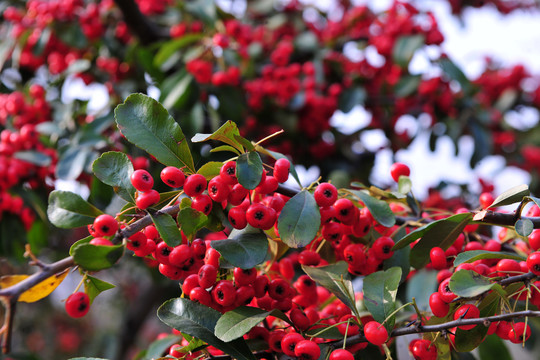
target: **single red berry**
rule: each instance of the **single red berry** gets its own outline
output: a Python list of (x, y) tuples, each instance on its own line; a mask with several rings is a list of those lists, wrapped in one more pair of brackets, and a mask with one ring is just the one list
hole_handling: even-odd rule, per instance
[[(289, 176), (290, 165), (291, 165), (289, 160), (285, 158), (281, 158), (277, 160), (276, 161), (274, 165), (273, 175), (279, 183), (283, 183), (286, 182)], [(290, 355), (293, 356), (295, 355)]]
[(335, 349), (330, 355), (329, 360), (354, 360), (354, 355), (349, 351), (345, 349)]
[(411, 352), (415, 360), (437, 360), (438, 352), (436, 346), (432, 344), (429, 340), (423, 339), (418, 339), (412, 347)]
[(442, 248), (438, 247), (435, 247), (430, 250), (430, 259), (434, 269), (439, 270), (445, 269), (447, 266), (447, 260), (445, 252)]
[(199, 174), (192, 174), (187, 177), (184, 183), (184, 191), (186, 195), (191, 197), (195, 197), (203, 193), (203, 192), (207, 187), (207, 180), (203, 175)]
[(101, 237), (98, 237), (93, 239), (89, 242), (91, 245), (100, 246), (113, 246), (113, 243), (109, 240), (105, 238)]
[(255, 297), (260, 298), (264, 297), (268, 291), (269, 281), (268, 277), (264, 275), (258, 275), (255, 279), (253, 285), (255, 292)]
[(298, 257), (298, 261), (301, 265), (312, 266), (318, 266), (321, 260), (321, 256), (316, 252), (312, 250), (304, 250), (302, 251), (301, 251)]
[(290, 287), (289, 283), (282, 279), (273, 279), (268, 285), (268, 293), (271, 298), (279, 301), (284, 299), (290, 296), (292, 292), (292, 290)]
[(302, 275), (294, 282), (293, 286), (300, 294), (305, 295), (317, 297), (317, 286), (315, 282), (307, 275)]
[(164, 183), (173, 188), (177, 188), (182, 187), (185, 181), (185, 176), (182, 170), (178, 168), (172, 166), (168, 166), (163, 169), (160, 174), (160, 178)]
[(322, 183), (318, 185), (313, 194), (318, 206), (323, 207), (331, 206), (336, 202), (338, 195), (337, 188), (333, 185), (329, 183)]
[(429, 305), (432, 312), (436, 317), (443, 318), (448, 314), (449, 310), (450, 307), (448, 303), (444, 302), (439, 292), (435, 292), (433, 293), (432, 293), (429, 299)]
[(249, 190), (245, 188), (240, 184), (237, 184), (233, 185), (231, 190), (228, 196), (227, 201), (233, 206), (239, 206), (246, 198), (249, 194)]
[(153, 178), (149, 172), (142, 169), (140, 169), (135, 171), (131, 174), (130, 179), (132, 184), (138, 191), (145, 192), (151, 190), (154, 184)]
[[(465, 304), (461, 306), (455, 311), (454, 316), (453, 315), (454, 320), (462, 319), (466, 319), (477, 318), (481, 315), (479, 310), (475, 305), (471, 304)], [(473, 324), (471, 325), (464, 325), (458, 326), (460, 329), (465, 330), (469, 330), (477, 326)]]
[(339, 319), (339, 325), (337, 325), (338, 331), (343, 335), (352, 336), (360, 333), (360, 328), (357, 322), (355, 317), (351, 314), (347, 314), (342, 316)]
[(540, 249), (540, 230), (533, 230), (533, 231), (528, 238), (530, 248), (534, 251)]
[(278, 353), (282, 352), (282, 348), (281, 344), (282, 340), (286, 334), (284, 331), (280, 330), (276, 330), (271, 333), (268, 339), (268, 344), (271, 350)]
[(65, 307), (67, 314), (71, 317), (75, 318), (79, 318), (85, 316), (88, 312), (90, 308), (90, 300), (88, 295), (84, 292), (75, 292), (68, 297), (65, 303)]
[(155, 190), (151, 189), (150, 191), (144, 192), (139, 193), (136, 200), (136, 205), (139, 209), (144, 210), (151, 206), (156, 204), (160, 201), (160, 197), (159, 193)]
[(336, 210), (336, 218), (342, 223), (346, 225), (352, 225), (355, 221), (358, 216), (358, 210), (351, 200), (344, 198), (336, 200), (333, 206)]
[(375, 345), (379, 346), (383, 344), (387, 341), (388, 337), (388, 333), (385, 327), (378, 322), (374, 321), (371, 321), (364, 325), (364, 334), (367, 340), (371, 343)]
[(189, 296), (189, 295), (193, 289), (197, 287), (201, 287), (198, 280), (198, 275), (196, 274), (192, 274), (188, 276), (187, 276), (184, 281), (182, 285), (182, 291), (184, 294), (184, 296)]
[(100, 215), (94, 220), (93, 227), (96, 232), (99, 236), (111, 236), (115, 234), (118, 229), (118, 223), (113, 216), (105, 214)]
[(205, 194), (201, 194), (193, 198), (191, 205), (192, 208), (203, 213), (203, 214), (207, 215), (211, 213), (213, 203), (211, 197)]
[(170, 264), (169, 257), (170, 254), (173, 249), (173, 248), (169, 246), (163, 241), (158, 244), (157, 243), (156, 249), (154, 252), (154, 257), (158, 262), (166, 264)]
[(402, 163), (397, 162), (393, 164), (390, 168), (390, 174), (394, 181), (397, 182), (399, 181), (399, 177), (402, 176), (409, 176), (410, 174), (410, 170), (408, 166)]
[(248, 223), (252, 226), (260, 229), (267, 230), (273, 227), (275, 222), (277, 218), (277, 215), (274, 209), (267, 207), (260, 203), (255, 203), (250, 205), (246, 213), (246, 218)]
[[(293, 332), (286, 334), (281, 340), (281, 350), (282, 350), (284, 354), (294, 357), (295, 355), (295, 349), (298, 343), (305, 340), (305, 338), (301, 335), (300, 334), (295, 332)], [(297, 309), (293, 309), (293, 311), (295, 310), (299, 310)]]
[(279, 271), (283, 278), (284, 278), (290, 281), (294, 278), (295, 274), (294, 265), (292, 260), (288, 257), (283, 257), (279, 262)]
[(190, 291), (189, 296), (192, 301), (200, 303), (204, 305), (209, 306), (212, 304), (212, 297), (210, 293), (202, 287), (195, 287)]
[(246, 305), (249, 305), (255, 296), (255, 292), (252, 286), (250, 285), (245, 285), (238, 288), (237, 287), (236, 294), (235, 307)]
[(178, 281), (184, 277), (184, 271), (179, 267), (172, 265), (161, 263), (160, 263), (158, 267), (159, 272), (166, 277), (174, 281)]
[(129, 237), (127, 245), (128, 250), (137, 251), (141, 249), (145, 248), (148, 241), (146, 235), (141, 232), (136, 232), (136, 233)]
[(246, 211), (239, 207), (234, 207), (229, 210), (228, 217), (228, 219), (232, 227), (236, 229), (243, 229), (247, 226)]
[(252, 284), (255, 280), (257, 276), (257, 271), (255, 268), (245, 269), (244, 269), (237, 267), (233, 270), (234, 281), (237, 287)]
[(291, 321), (295, 327), (295, 328), (300, 330), (303, 331), (307, 330), (311, 324), (310, 320), (309, 319), (305, 313), (301, 310), (297, 308), (291, 310), (289, 316)]
[(168, 257), (169, 263), (172, 265), (179, 267), (183, 267), (186, 262), (187, 261), (193, 258), (193, 254), (189, 245), (182, 244), (173, 248)]
[(512, 323), (505, 321), (500, 321), (495, 332), (498, 337), (504, 340), (508, 340), (509, 338), (509, 333), (512, 328)]
[(321, 353), (319, 347), (316, 343), (309, 340), (303, 340), (298, 342), (295, 348), (295, 356), (301, 360), (315, 360), (319, 359)]
[(207, 289), (211, 287), (215, 284), (218, 271), (216, 267), (207, 263), (199, 268), (198, 275), (198, 281), (201, 287), (205, 289)]
[(237, 183), (236, 172), (236, 162), (234, 161), (231, 161), (224, 163), (220, 170), (220, 175), (225, 183), (230, 184), (228, 185), (233, 185)]
[(373, 253), (377, 258), (381, 260), (385, 260), (391, 258), (394, 253), (392, 249), (395, 243), (391, 238), (386, 236), (382, 236), (375, 241), (372, 246)]
[(447, 278), (441, 282), (438, 289), (439, 294), (440, 292), (441, 298), (444, 302), (449, 303), (453, 301), (457, 296), (451, 291), (449, 286), (450, 278)]
[(518, 322), (513, 324), (508, 332), (508, 340), (509, 340), (513, 343), (522, 343), (528, 339), (529, 338), (531, 334), (531, 330), (529, 326), (522, 322)]
[(480, 204), (483, 209), (488, 209), (493, 202), (494, 200), (494, 198), (492, 194), (488, 192), (484, 192), (479, 196), (479, 200)]
[(529, 270), (530, 271), (537, 276), (540, 275), (540, 252), (532, 252), (527, 258), (527, 259), (526, 263)]
[(211, 179), (208, 184), (208, 194), (213, 201), (217, 202), (221, 202), (226, 201), (231, 190), (230, 186), (219, 176), (218, 176)]
[(336, 241), (341, 239), (343, 232), (343, 230), (341, 224), (333, 221), (330, 221), (323, 224), (321, 231), (322, 235), (327, 241), (331, 242)]
[(235, 303), (236, 297), (236, 290), (232, 282), (227, 280), (221, 280), (214, 286), (211, 292), (213, 298), (215, 302), (223, 306), (229, 306)]
[[(521, 268), (518, 262), (514, 260), (510, 259), (502, 259), (497, 263), (496, 268), (499, 276), (512, 276), (517, 275), (521, 272)], [(528, 265), (528, 260), (527, 263)]]

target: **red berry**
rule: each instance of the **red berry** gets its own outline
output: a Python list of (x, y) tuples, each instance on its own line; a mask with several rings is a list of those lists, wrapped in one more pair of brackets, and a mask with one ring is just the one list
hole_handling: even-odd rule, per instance
[(318, 185), (313, 194), (318, 206), (322, 207), (331, 206), (336, 202), (338, 194), (337, 190), (335, 186), (329, 183), (322, 183)]
[(457, 297), (450, 289), (449, 285), (450, 279), (451, 278), (447, 278), (441, 282), (438, 289), (439, 294), (440, 292), (441, 298), (444, 302), (449, 303)]
[(244, 269), (237, 267), (233, 270), (234, 281), (237, 287), (252, 284), (255, 280), (257, 276), (257, 270), (254, 268), (248, 269)]
[[(499, 276), (512, 276), (517, 275), (521, 272), (521, 268), (518, 262), (514, 260), (510, 259), (502, 259), (497, 263), (496, 268)], [(528, 260), (527, 263), (528, 265)]]
[(436, 360), (438, 355), (437, 349), (429, 340), (423, 339), (419, 339), (414, 343), (412, 347), (411, 352), (415, 360)]
[(445, 252), (442, 248), (438, 247), (435, 247), (431, 249), (430, 254), (430, 259), (434, 269), (439, 270), (445, 269), (447, 266), (447, 260)]
[(269, 283), (268, 288), (268, 293), (271, 298), (279, 301), (283, 300), (291, 295), (292, 290), (290, 287), (289, 283), (282, 279), (274, 279)]
[(88, 312), (90, 308), (90, 300), (87, 294), (83, 292), (75, 292), (68, 297), (65, 303), (65, 307), (67, 314), (71, 317), (75, 318), (79, 318), (85, 316)]
[(198, 281), (200, 286), (205, 289), (212, 287), (215, 284), (218, 271), (216, 267), (207, 263), (199, 268), (198, 275)]
[(372, 248), (374, 254), (377, 258), (381, 260), (385, 260), (391, 258), (394, 253), (392, 250), (393, 245), (394, 247), (394, 241), (389, 237), (383, 236), (379, 238), (373, 243)]
[(450, 307), (448, 303), (444, 302), (439, 292), (434, 292), (436, 293), (432, 293), (429, 299), (429, 305), (432, 312), (435, 316), (441, 318), (445, 317), (448, 313)]
[(267, 207), (260, 203), (255, 203), (250, 205), (246, 213), (246, 217), (247, 221), (251, 226), (265, 230), (272, 228), (277, 218), (277, 215), (274, 209)]
[(529, 270), (530, 271), (537, 276), (540, 275), (540, 252), (532, 252), (527, 258), (527, 259), (526, 263)]
[(289, 176), (290, 164), (289, 160), (285, 158), (281, 158), (277, 160), (276, 161), (274, 165), (273, 175), (279, 183), (283, 183), (286, 182)]
[(522, 322), (518, 322), (520, 323), (515, 323), (513, 324), (508, 332), (508, 339), (513, 343), (522, 343), (527, 340), (530, 336), (531, 334), (531, 330), (529, 326)]
[(190, 296), (189, 295), (193, 289), (200, 286), (198, 279), (198, 275), (196, 274), (192, 274), (188, 276), (187, 276), (184, 281), (182, 285), (182, 292), (183, 292), (185, 296)]
[(100, 236), (111, 236), (115, 234), (118, 229), (118, 223), (112, 215), (103, 214), (100, 215), (94, 220), (93, 227), (96, 233)]
[(528, 239), (531, 250), (537, 251), (536, 250), (540, 249), (540, 230), (534, 230), (530, 235)]
[(246, 198), (249, 194), (249, 190), (245, 188), (240, 184), (235, 184), (232, 188), (228, 196), (227, 200), (231, 205), (235, 206), (239, 206)]
[(231, 190), (228, 184), (219, 176), (216, 177), (212, 178), (208, 184), (208, 194), (213, 201), (218, 202), (226, 201)]
[(192, 174), (186, 178), (184, 185), (184, 191), (186, 195), (191, 197), (195, 197), (203, 193), (203, 192), (207, 187), (207, 180), (203, 175), (199, 174)]
[(136, 233), (129, 237), (127, 245), (128, 250), (137, 251), (141, 249), (145, 248), (148, 241), (146, 235), (141, 232), (136, 232)]
[(228, 219), (233, 228), (238, 229), (243, 229), (247, 226), (246, 211), (239, 207), (234, 207), (229, 210), (228, 217)]
[(341, 222), (346, 225), (352, 225), (355, 221), (358, 215), (358, 210), (351, 200), (344, 198), (342, 198), (334, 202), (334, 205), (333, 205), (336, 210), (336, 218)]
[(153, 178), (148, 171), (141, 169), (135, 171), (131, 174), (130, 178), (132, 185), (139, 191), (144, 192), (148, 191), (153, 188), (154, 182)]
[(397, 162), (399, 163), (394, 163), (390, 168), (390, 172), (391, 176), (395, 182), (398, 182), (400, 176), (409, 176), (410, 174), (410, 170), (408, 166), (402, 163)]
[(144, 210), (151, 206), (156, 204), (160, 201), (160, 197), (159, 193), (155, 190), (151, 189), (150, 191), (144, 192), (139, 193), (136, 200), (136, 205), (139, 209)]
[(295, 348), (295, 356), (299, 358), (299, 360), (315, 360), (319, 359), (320, 355), (320, 349), (318, 345), (314, 342), (307, 340), (303, 340), (298, 342)]
[(493, 195), (492, 194), (488, 192), (484, 192), (479, 196), (479, 200), (480, 204), (483, 209), (488, 209), (491, 204), (493, 203), (494, 199)]
[(371, 343), (379, 346), (383, 344), (387, 341), (388, 337), (388, 333), (385, 327), (378, 322), (374, 321), (371, 321), (364, 325), (364, 334), (367, 340)]
[(211, 213), (213, 203), (211, 197), (205, 194), (201, 194), (193, 198), (191, 205), (192, 208), (203, 213), (203, 214), (207, 215)]
[(161, 180), (166, 184), (171, 187), (176, 188), (182, 187), (185, 181), (185, 176), (182, 170), (172, 166), (168, 166), (161, 171), (160, 176)]
[(224, 182), (230, 185), (233, 185), (237, 183), (236, 172), (236, 162), (234, 161), (230, 161), (223, 164), (223, 165), (220, 170), (220, 176)]
[[(454, 320), (462, 319), (466, 319), (477, 318), (481, 315), (479, 310), (475, 305), (471, 304), (465, 304), (461, 306), (455, 311), (454, 316), (453, 315)], [(464, 325), (458, 326), (460, 329), (465, 330), (469, 330), (477, 326), (473, 324), (471, 325)]]
[(304, 250), (299, 254), (298, 258), (298, 262), (302, 265), (311, 266), (318, 266), (321, 260), (321, 256), (316, 252), (312, 250)]
[(223, 306), (229, 306), (235, 303), (236, 297), (236, 290), (232, 282), (227, 280), (220, 280), (214, 287), (211, 292), (213, 298), (215, 302)]
[(105, 238), (101, 237), (98, 237), (93, 239), (89, 242), (91, 245), (100, 246), (113, 246), (113, 243), (109, 240)]
[(189, 245), (182, 244), (173, 248), (168, 257), (169, 263), (172, 265), (179, 267), (183, 267), (186, 262), (193, 258), (193, 254)]
[(189, 296), (192, 301), (200, 303), (204, 305), (209, 306), (212, 304), (212, 297), (210, 293), (202, 287), (195, 287), (190, 291)]
[(329, 360), (354, 360), (354, 356), (353, 355), (350, 351), (343, 349), (335, 349), (330, 355)]

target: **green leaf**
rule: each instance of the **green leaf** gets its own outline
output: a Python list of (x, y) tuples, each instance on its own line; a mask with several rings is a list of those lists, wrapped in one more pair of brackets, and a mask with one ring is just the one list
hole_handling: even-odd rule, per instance
[(185, 4), (185, 7), (187, 11), (204, 22), (208, 25), (214, 26), (215, 22), (217, 18), (217, 12), (216, 5), (214, 0), (194, 0), (196, 1), (191, 1)]
[(50, 193), (48, 202), (47, 215), (52, 224), (61, 228), (74, 228), (92, 224), (95, 218), (103, 213), (98, 209), (91, 205), (78, 195), (71, 192), (59, 190), (56, 190)]
[(252, 190), (256, 188), (260, 184), (262, 176), (263, 171), (263, 166), (262, 161), (258, 153), (253, 151), (253, 152), (244, 153), (239, 156), (237, 160), (236, 172), (237, 178), (239, 183), (247, 189)]
[(115, 285), (109, 283), (89, 275), (87, 275), (84, 282), (85, 293), (90, 297), (90, 303), (92, 303), (95, 297), (104, 291), (111, 289), (115, 287)]
[(352, 190), (351, 193), (362, 201), (368, 209), (376, 221), (382, 225), (386, 227), (392, 227), (395, 223), (395, 216), (389, 206), (385, 201), (377, 199), (371, 196), (363, 191)]
[(233, 230), (228, 239), (220, 240), (215, 240), (211, 242), (211, 247), (218, 251), (223, 257), (228, 262), (232, 265), (244, 269), (249, 269), (263, 262), (267, 256), (268, 248), (268, 240), (265, 234), (260, 230), (249, 227), (242, 230)]
[(229, 342), (224, 342), (216, 337), (214, 334), (215, 327), (221, 315), (218, 311), (183, 298), (176, 298), (165, 302), (158, 310), (158, 316), (162, 322), (182, 332), (202, 340), (232, 356), (238, 360), (254, 360), (255, 358), (242, 338)]
[(13, 157), (38, 166), (45, 167), (49, 166), (51, 163), (51, 158), (47, 155), (43, 153), (35, 151), (20, 151), (13, 154)]
[(406, 194), (410, 192), (412, 188), (412, 183), (409, 177), (407, 176), (403, 176), (403, 175), (399, 177), (398, 186), (398, 191), (403, 194)]
[(495, 252), (484, 250), (474, 250), (462, 252), (458, 254), (454, 261), (454, 266), (456, 267), (464, 263), (471, 263), (478, 260), (487, 259), (507, 259), (522, 260), (526, 260), (526, 258), (517, 254), (508, 252)]
[(465, 270), (460, 270), (453, 274), (450, 280), (449, 285), (450, 289), (457, 295), (461, 297), (468, 298), (474, 297), (490, 290), (496, 286), (501, 287), (498, 284), (491, 282), (490, 278), (485, 277), (473, 271)]
[[(446, 221), (441, 222), (430, 228), (414, 246), (411, 251), (410, 256), (410, 262), (413, 267), (417, 269), (422, 268), (428, 264), (430, 260), (430, 252), (433, 247), (440, 247), (444, 250), (448, 249), (462, 232), (473, 216), (469, 213), (465, 213), (463, 218), (460, 222)], [(445, 219), (448, 220), (458, 215), (453, 215), (455, 216)]]
[(531, 220), (527, 219), (519, 219), (515, 224), (515, 229), (516, 231), (520, 236), (527, 237), (531, 234), (534, 229), (534, 225)]
[(158, 67), (162, 66), (174, 53), (181, 49), (198, 41), (203, 38), (203, 34), (195, 33), (191, 33), (183, 36), (179, 38), (171, 40), (161, 45), (158, 51), (153, 60), (153, 64)]
[(302, 270), (313, 280), (331, 292), (346, 305), (352, 310), (353, 314), (358, 315), (358, 311), (355, 304), (355, 296), (352, 284), (348, 272), (348, 264), (344, 261), (339, 261), (334, 264), (325, 266), (315, 267), (306, 266), (302, 265)]
[(193, 160), (187, 141), (178, 123), (171, 117), (163, 106), (155, 100), (143, 94), (132, 94), (127, 98), (123, 104), (117, 106), (115, 110), (115, 118), (119, 129), (126, 138), (131, 142), (155, 157), (158, 161), (167, 166), (175, 166), (179, 168), (185, 167), (187, 172), (194, 173), (195, 171)]
[(86, 237), (78, 240), (70, 246), (69, 255), (72, 256), (73, 256), (73, 250), (77, 247), (82, 244), (88, 244), (94, 237), (91, 235), (90, 235)]
[(180, 245), (182, 241), (181, 234), (176, 222), (171, 215), (164, 213), (160, 213), (158, 214), (150, 214), (153, 222), (160, 235), (163, 240), (168, 246), (173, 247)]
[(66, 150), (60, 157), (57, 164), (56, 169), (56, 176), (61, 179), (68, 180), (74, 180), (80, 176), (84, 169), (91, 155), (91, 151), (88, 146), (84, 146), (76, 145), (78, 146), (73, 146)]
[(164, 354), (167, 349), (171, 346), (180, 342), (181, 338), (175, 335), (170, 335), (152, 342), (148, 348), (146, 353), (142, 360), (151, 360), (159, 358)]
[[(383, 269), (386, 270), (393, 267), (399, 267), (402, 269), (402, 273), (400, 283), (404, 282), (410, 271), (410, 263), (409, 259), (410, 253), (410, 247), (405, 247), (394, 252), (394, 254), (388, 259), (383, 262)], [(401, 227), (398, 231), (394, 237), (394, 241), (396, 241), (407, 234), (404, 227)]]
[(186, 207), (181, 209), (177, 217), (177, 219), (181, 229), (184, 233), (188, 237), (195, 234), (199, 230), (207, 223), (208, 217), (204, 214), (190, 207)]
[(508, 205), (516, 203), (522, 201), (524, 197), (528, 196), (530, 192), (528, 186), (524, 184), (512, 188), (504, 192), (498, 196), (490, 206), (491, 208)]
[(403, 36), (399, 36), (395, 43), (393, 48), (392, 55), (393, 61), (402, 67), (406, 67), (412, 58), (415, 52), (425, 44), (425, 39), (424, 35), (419, 34), (417, 35)]
[(290, 323), (290, 320), (281, 311), (277, 310), (266, 311), (259, 308), (246, 306), (240, 306), (233, 310), (229, 311), (222, 315), (216, 324), (214, 333), (222, 341), (228, 342), (241, 337), (262, 321), (268, 316), (272, 315)]
[(438, 62), (444, 72), (452, 79), (457, 81), (461, 86), (466, 94), (471, 88), (471, 84), (469, 80), (462, 70), (457, 66), (447, 57), (441, 57)]
[(490, 360), (494, 359), (501, 360), (513, 360), (505, 344), (500, 337), (495, 334), (492, 335), (488, 335), (480, 345), (479, 350), (480, 360)]
[(241, 137), (237, 125), (233, 122), (229, 120), (213, 133), (211, 134), (197, 134), (191, 138), (191, 142), (203, 142), (211, 140), (219, 141), (227, 144), (238, 150), (241, 154), (244, 150), (243, 145), (239, 142), (237, 137)]
[(469, 213), (463, 213), (461, 214), (454, 215), (447, 218), (431, 222), (415, 230), (404, 237), (400, 240), (394, 245), (393, 250), (399, 249), (411, 244), (411, 243), (420, 238), (425, 234), (433, 229), (437, 232), (445, 233), (449, 229), (453, 229), (465, 220), (469, 221), (471, 214)]
[(129, 202), (135, 202), (134, 194), (136, 190), (131, 183), (130, 177), (134, 170), (133, 165), (126, 154), (119, 152), (106, 152), (93, 162), (92, 170), (97, 178), (105, 184), (113, 187), (115, 191), (120, 197)]
[(112, 267), (122, 256), (125, 250), (123, 245), (107, 246), (98, 246), (87, 243), (83, 243), (72, 249), (72, 251), (74, 262), (86, 270), (93, 271), (97, 271)]
[(381, 323), (386, 320), (385, 327), (389, 331), (393, 328), (395, 321), (395, 315), (387, 319), (396, 308), (395, 303), (398, 287), (401, 279), (402, 271), (400, 267), (394, 267), (384, 271), (379, 271), (366, 276), (363, 283), (364, 304), (375, 320)]
[(167, 78), (163, 83), (161, 87), (160, 101), (165, 109), (169, 110), (173, 108), (181, 109), (188, 106), (185, 105), (192, 103), (192, 99), (196, 98), (198, 93), (197, 90), (196, 83), (192, 75), (184, 69), (182, 69), (175, 74)]
[(280, 214), (278, 220), (278, 231), (283, 242), (292, 248), (299, 248), (307, 246), (317, 235), (320, 225), (320, 215), (319, 208), (312, 194), (306, 190), (302, 190), (287, 201)]
[(360, 105), (364, 103), (367, 96), (367, 93), (364, 87), (355, 86), (347, 89), (342, 92), (339, 97), (338, 102), (338, 108), (345, 113), (349, 113), (356, 105)]
[(208, 162), (198, 169), (197, 173), (202, 175), (208, 180), (210, 180), (220, 174), (220, 170), (223, 164), (222, 162)]
[(407, 281), (406, 296), (407, 301), (412, 301), (413, 297), (414, 298), (420, 310), (429, 310), (429, 298), (432, 293), (436, 291), (438, 286), (437, 277), (437, 271), (422, 269), (414, 273), (414, 276)]
[(399, 98), (403, 98), (413, 94), (417, 91), (419, 85), (422, 79), (420, 75), (410, 75), (401, 77), (397, 84), (395, 86), (394, 91), (395, 95)]
[(242, 154), (241, 153), (240, 151), (233, 147), (229, 145), (223, 145), (211, 149), (210, 151), (211, 153), (218, 152), (223, 152), (227, 151), (228, 152), (232, 152), (238, 155)]

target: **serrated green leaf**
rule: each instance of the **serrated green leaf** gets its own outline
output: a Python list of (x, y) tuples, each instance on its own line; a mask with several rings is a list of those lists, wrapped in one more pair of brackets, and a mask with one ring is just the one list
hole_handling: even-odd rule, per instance
[(256, 188), (260, 184), (262, 176), (263, 170), (264, 172), (262, 161), (258, 153), (256, 152), (248, 152), (240, 155), (237, 160), (236, 170), (236, 174), (238, 181), (241, 185), (247, 189), (252, 190)]
[(92, 170), (97, 178), (105, 184), (111, 186), (120, 197), (129, 202), (135, 202), (134, 194), (136, 190), (131, 183), (130, 177), (134, 170), (132, 162), (129, 159), (126, 154), (119, 152), (106, 152), (93, 162)]
[(181, 234), (176, 222), (171, 215), (164, 213), (160, 213), (158, 214), (150, 214), (153, 222), (160, 235), (163, 240), (168, 246), (173, 247), (180, 245), (182, 241)]
[(158, 316), (162, 322), (182, 332), (202, 340), (239, 360), (254, 360), (255, 358), (251, 352), (243, 339), (237, 339), (230, 342), (224, 342), (216, 337), (214, 334), (215, 327), (221, 315), (220, 313), (215, 310), (198, 303), (182, 298), (176, 298), (165, 302), (158, 310)]
[(97, 271), (112, 267), (122, 256), (125, 249), (123, 245), (107, 246), (98, 246), (87, 243), (83, 243), (73, 248), (72, 251), (74, 262), (82, 268), (89, 271)]
[(115, 287), (115, 285), (109, 283), (92, 276), (87, 275), (84, 282), (85, 293), (90, 297), (90, 303), (92, 303), (96, 296), (98, 296), (102, 292), (111, 289)]
[(178, 123), (171, 117), (163, 106), (158, 102), (150, 97), (143, 94), (132, 94), (127, 98), (123, 104), (117, 106), (115, 110), (115, 119), (119, 129), (126, 138), (131, 142), (155, 157), (158, 161), (167, 166), (175, 166), (179, 168), (184, 168), (189, 173), (194, 173), (195, 171), (193, 160), (187, 141)]
[(377, 199), (362, 191), (352, 190), (351, 189), (351, 193), (362, 201), (368, 209), (376, 221), (382, 225), (386, 227), (390, 227), (395, 225), (395, 216), (389, 206), (385, 201)]
[(522, 256), (518, 255), (514, 253), (506, 252), (495, 252), (484, 250), (475, 250), (471, 251), (467, 251), (459, 253), (454, 261), (454, 266), (456, 267), (464, 263), (471, 263), (478, 260), (487, 259), (507, 259), (522, 260), (520, 261), (527, 260)]
[(491, 208), (508, 205), (523, 201), (523, 198), (529, 195), (529, 189), (527, 185), (523, 184), (512, 188), (504, 192), (498, 196), (490, 206)]
[(410, 262), (413, 267), (417, 269), (422, 268), (428, 264), (430, 260), (430, 252), (433, 247), (440, 247), (444, 250), (448, 249), (462, 232), (473, 216), (467, 212), (460, 222), (449, 221), (455, 216), (446, 219), (446, 222), (440, 222), (427, 230), (419, 241), (413, 247), (410, 254)]
[(307, 246), (314, 239), (318, 232), (321, 220), (319, 208), (312, 194), (305, 190), (302, 190), (287, 201), (280, 214), (278, 220), (278, 231), (283, 242), (292, 248), (299, 248)]
[(244, 269), (249, 269), (263, 262), (267, 256), (268, 248), (268, 240), (265, 234), (260, 230), (249, 227), (242, 230), (233, 230), (228, 239), (211, 241), (211, 247), (218, 251), (223, 257), (228, 262), (232, 265)]
[(244, 150), (242, 145), (237, 139), (237, 137), (241, 137), (237, 125), (233, 122), (229, 120), (213, 133), (211, 134), (197, 134), (191, 138), (191, 142), (203, 142), (211, 140), (219, 141), (227, 144), (238, 150), (241, 154)]
[(313, 267), (302, 265), (302, 270), (313, 280), (331, 292), (346, 305), (350, 308), (353, 313), (358, 316), (358, 311), (355, 304), (355, 296), (353, 287), (348, 272), (348, 264), (343, 260), (331, 265), (317, 267)]
[(227, 342), (234, 340), (241, 337), (248, 332), (255, 326), (264, 320), (268, 316), (272, 316), (277, 317), (285, 321), (290, 323), (290, 320), (280, 311), (275, 309), (270, 311), (266, 311), (259, 308), (246, 306), (240, 306), (233, 310), (229, 311), (222, 315), (216, 324), (214, 333), (220, 340)]
[(393, 328), (395, 321), (395, 314), (389, 318), (391, 313), (395, 311), (395, 302), (397, 294), (397, 289), (401, 280), (402, 270), (398, 267), (394, 267), (384, 271), (379, 271), (366, 276), (363, 283), (364, 304), (375, 320), (381, 323), (386, 320), (385, 327), (389, 331)]
[(52, 224), (61, 228), (74, 228), (92, 224), (95, 218), (103, 213), (98, 209), (91, 205), (78, 195), (69, 191), (55, 190), (49, 194), (47, 213), (48, 217)]

